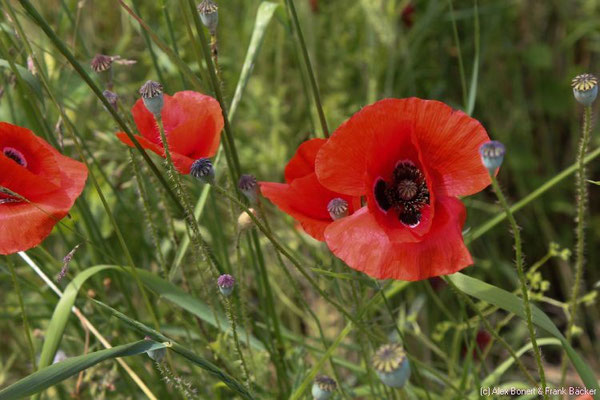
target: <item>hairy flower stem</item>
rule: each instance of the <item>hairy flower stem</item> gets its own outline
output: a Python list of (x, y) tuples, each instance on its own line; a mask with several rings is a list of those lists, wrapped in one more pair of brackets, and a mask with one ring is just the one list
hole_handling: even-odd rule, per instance
[(513, 232), (515, 245), (515, 262), (518, 275), (521, 284), (521, 288), (527, 325), (538, 369), (540, 381), (544, 395), (544, 399), (548, 399), (546, 392), (546, 380), (541, 358), (541, 353), (537, 343), (535, 331), (532, 320), (531, 306), (530, 305), (526, 277), (524, 272), (522, 248), (522, 242), (520, 234), (520, 229), (511, 211), (506, 199), (494, 174), (490, 174), (493, 188), (502, 207), (506, 214)]
[[(575, 270), (575, 279), (573, 285), (569, 304), (568, 323), (566, 333), (566, 339), (570, 343), (572, 339), (576, 316), (580, 286), (584, 268), (585, 258), (584, 252), (585, 248), (585, 216), (587, 208), (588, 195), (586, 179), (585, 156), (590, 139), (591, 131), (591, 106), (585, 106), (582, 134), (576, 160), (577, 167), (576, 184), (577, 204), (576, 227), (576, 247)], [(563, 357), (563, 361), (561, 365), (561, 384), (564, 384), (566, 377), (567, 357)]]
[(236, 323), (235, 316), (233, 310), (233, 302), (228, 298), (224, 299), (227, 317), (229, 320), (232, 330), (235, 346), (235, 348), (241, 363), (242, 370), (244, 374), (245, 382), (247, 390), (252, 394), (250, 375), (240, 346), (239, 339), (236, 327)]
[(23, 322), (23, 326), (26, 336), (32, 362), (33, 370), (37, 370), (35, 351), (31, 337), (30, 328), (25, 308), (21, 291), (20, 286), (18, 282), (18, 278), (15, 271), (13, 261), (9, 257), (5, 257), (9, 268), (15, 289), (18, 299)]

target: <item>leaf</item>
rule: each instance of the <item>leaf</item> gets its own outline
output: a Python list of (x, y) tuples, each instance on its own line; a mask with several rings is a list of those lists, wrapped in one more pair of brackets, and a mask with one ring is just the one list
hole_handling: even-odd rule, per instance
[[(524, 307), (521, 299), (517, 296), (507, 291), (479, 280), (460, 273), (447, 276), (460, 290), (469, 295), (513, 313), (525, 319)], [(600, 393), (600, 387), (596, 377), (591, 369), (575, 351), (562, 334), (545, 313), (532, 303), (531, 308), (533, 324), (546, 331), (559, 340), (582, 380), (588, 389), (595, 389)]]
[(600, 186), (600, 181), (587, 180), (588, 183), (593, 184), (599, 186)]
[(52, 386), (72, 376), (105, 360), (110, 359), (141, 354), (151, 350), (161, 349), (168, 346), (163, 343), (159, 343), (148, 340), (143, 340), (133, 343), (119, 346), (68, 359), (42, 369), (24, 378), (0, 391), (0, 400), (16, 399), (26, 397), (39, 392)]
[[(18, 64), (15, 64), (16, 68), (17, 68), (18, 72), (21, 76), (31, 87), (33, 91), (39, 99), (42, 99), (42, 94), (40, 85), (38, 79), (26, 68)], [(0, 67), (3, 67), (11, 69), (10, 63), (4, 59), (0, 59)]]

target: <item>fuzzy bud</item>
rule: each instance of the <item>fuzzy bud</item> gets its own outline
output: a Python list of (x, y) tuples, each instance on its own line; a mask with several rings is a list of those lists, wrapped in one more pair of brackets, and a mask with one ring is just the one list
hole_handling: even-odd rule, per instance
[(314, 380), (311, 392), (314, 400), (328, 400), (332, 396), (333, 392), (337, 389), (337, 385), (336, 381), (328, 376), (324, 375), (318, 375)]
[(161, 84), (154, 81), (149, 80), (140, 88), (139, 92), (143, 100), (145, 106), (156, 118), (160, 117), (164, 104), (163, 88)]
[(210, 159), (206, 158), (200, 158), (193, 163), (190, 169), (190, 175), (197, 179), (203, 183), (213, 184), (215, 180), (215, 171), (212, 163)]
[(217, 283), (220, 291), (225, 297), (229, 297), (232, 293), (234, 288), (235, 282), (235, 281), (234, 277), (228, 274), (224, 274), (218, 277)]
[[(239, 216), (237, 222), (239, 231), (242, 232), (252, 227), (254, 222), (250, 216), (246, 211), (243, 211)], [(249, 209), (253, 215), (256, 215), (256, 211), (252, 208), (249, 208)]]
[(598, 80), (594, 75), (586, 73), (576, 76), (572, 81), (571, 85), (573, 89), (573, 93), (576, 100), (581, 104), (587, 107), (591, 105), (595, 100), (598, 94)]
[(402, 388), (408, 380), (410, 376), (410, 367), (408, 359), (402, 347), (399, 343), (392, 343), (381, 346), (374, 355), (372, 361), (373, 366), (377, 374), (383, 383), (391, 387), (398, 388)]
[(505, 146), (501, 142), (497, 141), (488, 141), (480, 146), (479, 151), (483, 165), (487, 168), (490, 173), (491, 174), (495, 173), (496, 169), (500, 167), (503, 161), (505, 153)]
[(214, 1), (210, 0), (204, 0), (198, 5), (197, 9), (200, 16), (201, 21), (209, 31), (212, 36), (216, 35), (216, 31), (218, 24), (218, 6)]
[(240, 178), (238, 182), (238, 188), (246, 197), (251, 203), (256, 203), (258, 197), (259, 191), (259, 187), (256, 179), (253, 175), (247, 174), (243, 174)]
[(327, 206), (327, 210), (332, 219), (335, 220), (348, 216), (348, 204), (346, 200), (339, 198), (334, 198), (329, 202)]

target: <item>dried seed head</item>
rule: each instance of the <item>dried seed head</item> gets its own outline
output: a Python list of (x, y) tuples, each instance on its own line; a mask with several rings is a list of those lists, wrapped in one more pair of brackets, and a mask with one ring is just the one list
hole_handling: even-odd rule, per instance
[(598, 94), (598, 80), (594, 75), (587, 73), (576, 76), (572, 81), (571, 87), (572, 86), (575, 99), (581, 104), (587, 107), (591, 105), (595, 100)]
[(487, 168), (490, 173), (491, 174), (495, 173), (496, 169), (500, 167), (503, 161), (505, 153), (505, 146), (501, 142), (497, 141), (490, 141), (481, 145), (479, 149), (480, 154), (483, 165)]
[(200, 181), (204, 183), (213, 184), (215, 177), (215, 171), (212, 163), (210, 159), (206, 158), (201, 158), (193, 162), (190, 171), (190, 175), (191, 175)]
[(139, 90), (139, 92), (147, 109), (159, 119), (164, 103), (163, 88), (161, 84), (154, 81), (148, 80)]
[(216, 35), (216, 31), (218, 24), (218, 6), (214, 1), (210, 0), (203, 0), (197, 7), (198, 12), (200, 16), (201, 21), (207, 28), (212, 36)]
[(315, 379), (313, 383), (312, 390), (312, 395), (315, 400), (328, 400), (332, 396), (333, 392), (337, 389), (337, 385), (336, 381), (328, 376), (324, 375), (318, 375)]
[(335, 220), (348, 216), (348, 205), (347, 201), (341, 198), (335, 198), (328, 202), (327, 209), (332, 219)]
[(247, 174), (243, 174), (240, 178), (238, 182), (238, 187), (241, 192), (246, 196), (251, 203), (255, 203), (257, 200), (259, 192), (259, 187), (256, 179), (253, 175)]
[(111, 68), (113, 61), (113, 57), (101, 54), (96, 54), (96, 56), (92, 59), (91, 64), (91, 68), (97, 73), (99, 73), (107, 70)]
[(402, 347), (399, 343), (392, 343), (381, 346), (374, 355), (372, 361), (373, 366), (377, 374), (383, 383), (391, 387), (398, 388), (402, 388), (410, 376), (410, 367), (408, 359)]
[(226, 297), (230, 296), (233, 291), (235, 283), (235, 281), (234, 277), (228, 274), (224, 274), (220, 276), (219, 277), (217, 281), (217, 282), (220, 292)]

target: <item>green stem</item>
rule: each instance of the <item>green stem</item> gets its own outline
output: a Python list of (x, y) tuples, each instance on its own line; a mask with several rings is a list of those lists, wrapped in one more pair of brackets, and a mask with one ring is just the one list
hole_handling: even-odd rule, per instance
[(18, 299), (23, 322), (23, 326), (27, 340), (33, 367), (34, 372), (37, 369), (35, 351), (30, 331), (30, 327), (27, 316), (24, 304), (20, 286), (18, 282), (18, 278), (15, 271), (13, 261), (9, 257), (5, 257), (9, 268), (15, 289)]
[(303, 34), (300, 25), (297, 15), (293, 0), (286, 0), (286, 4), (294, 27), (297, 34), (302, 54), (308, 73), (309, 79), (311, 86), (320, 121), (324, 136), (329, 138), (329, 131), (321, 100), (320, 95), (315, 76), (307, 49)]
[(515, 245), (515, 262), (518, 275), (520, 281), (527, 324), (528, 329), (537, 364), (540, 381), (544, 395), (544, 399), (548, 399), (546, 392), (546, 380), (541, 358), (541, 353), (537, 343), (535, 331), (532, 320), (531, 309), (529, 298), (526, 278), (523, 265), (522, 242), (520, 234), (520, 229), (511, 211), (506, 199), (494, 174), (490, 174), (493, 188), (501, 205), (505, 212), (511, 226), (513, 232)]
[[(590, 138), (591, 130), (591, 106), (586, 106), (584, 113), (583, 129), (576, 161), (577, 167), (576, 183), (577, 203), (576, 232), (576, 245), (575, 276), (569, 306), (568, 323), (566, 333), (567, 341), (571, 342), (573, 334), (573, 328), (575, 323), (579, 293), (585, 260), (585, 217), (587, 206), (588, 196), (586, 178), (586, 172), (584, 160)], [(561, 369), (561, 383), (563, 384), (566, 377), (566, 357), (563, 357), (563, 361)]]
[(229, 298), (225, 298), (225, 303), (226, 313), (230, 323), (233, 335), (235, 346), (236, 351), (240, 360), (243, 373), (244, 373), (245, 383), (249, 393), (252, 394), (251, 383), (249, 372), (243, 355), (239, 341), (238, 335), (236, 327), (236, 322), (234, 314), (232, 309), (233, 307), (232, 303)]
[(468, 106), (467, 91), (465, 73), (459, 37), (454, 12), (453, 4), (452, 0), (448, 0), (450, 11), (450, 15), (452, 23), (453, 33), (455, 44), (457, 49), (459, 70), (461, 84), (463, 103), (466, 110)]

